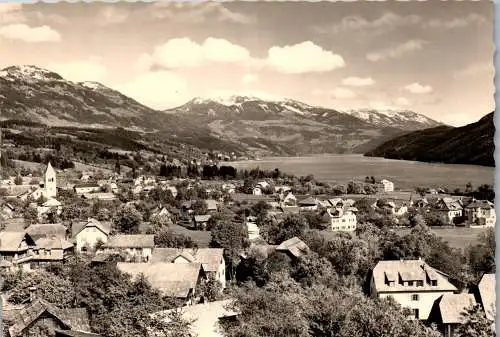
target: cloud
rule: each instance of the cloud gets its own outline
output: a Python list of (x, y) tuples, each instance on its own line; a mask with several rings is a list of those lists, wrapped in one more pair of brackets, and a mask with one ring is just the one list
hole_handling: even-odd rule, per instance
[(375, 62), (382, 61), (388, 59), (401, 57), (413, 52), (418, 51), (423, 49), (423, 46), (428, 42), (421, 40), (410, 40), (402, 44), (396, 45), (389, 48), (367, 54), (366, 57), (369, 61)]
[(341, 56), (326, 50), (310, 41), (306, 41), (295, 45), (282, 47), (276, 46), (271, 47), (268, 51), (268, 55), (265, 61), (266, 65), (277, 71), (290, 74), (298, 74), (312, 72), (325, 72), (340, 68), (345, 66), (345, 61)]
[(332, 94), (334, 98), (339, 99), (351, 99), (356, 97), (357, 96), (356, 93), (348, 89), (339, 87), (335, 89), (330, 93)]
[(397, 106), (398, 105), (401, 106), (406, 107), (410, 105), (410, 101), (405, 97), (398, 97), (395, 102)]
[(257, 82), (259, 80), (259, 76), (256, 74), (252, 74), (248, 73), (250, 74), (246, 74), (242, 77), (242, 81), (244, 84), (248, 84)]
[(42, 26), (35, 27), (31, 27), (25, 24), (13, 24), (9, 25), (0, 27), (0, 37), (13, 40), (19, 40), (32, 43), (45, 42), (58, 42), (61, 40), (61, 36), (57, 31), (46, 25)]
[(483, 63), (477, 62), (471, 64), (466, 67), (455, 72), (454, 77), (456, 78), (460, 78), (480, 75), (484, 75), (486, 74), (490, 76), (494, 76), (495, 72), (495, 68), (494, 67), (493, 62), (485, 62)]
[(181, 105), (188, 101), (191, 97), (188, 91), (188, 86), (186, 81), (181, 77), (169, 71), (160, 71), (156, 72), (149, 72), (141, 74), (130, 81), (125, 83), (112, 86), (122, 93), (154, 109), (163, 110), (176, 107)]
[(84, 60), (82, 61), (76, 61), (65, 63), (56, 63), (48, 64), (46, 68), (55, 72), (62, 76), (64, 78), (68, 80), (76, 82), (91, 81), (100, 81), (104, 79), (107, 73), (106, 67), (97, 60)]
[(366, 78), (352, 77), (347, 77), (349, 78), (345, 78), (342, 82), (343, 85), (357, 87), (370, 86), (376, 83), (375, 82), (371, 77)]
[(365, 32), (372, 35), (378, 35), (398, 28), (402, 26), (408, 26), (416, 24), (422, 21), (421, 17), (415, 15), (401, 16), (391, 12), (387, 12), (377, 19), (371, 21), (359, 16), (349, 16), (342, 19), (341, 22), (325, 28), (317, 27), (316, 30), (321, 33), (336, 34), (358, 32)]
[(22, 3), (0, 3), (0, 23), (5, 24), (3, 25), (9, 24), (25, 22), (26, 19), (22, 12)]
[(432, 92), (433, 90), (433, 88), (429, 85), (421, 85), (420, 83), (416, 82), (413, 83), (408, 85), (407, 84), (404, 89), (413, 94), (427, 94)]
[(97, 15), (97, 20), (99, 25), (116, 24), (121, 23), (125, 21), (129, 18), (129, 12), (116, 6), (105, 6)]
[(475, 13), (471, 13), (464, 17), (454, 18), (450, 20), (434, 19), (426, 21), (423, 25), (424, 28), (447, 29), (451, 29), (462, 28), (470, 25), (475, 24), (479, 25), (487, 23), (488, 21), (485, 17)]
[(176, 38), (169, 40), (164, 44), (156, 47), (152, 55), (144, 54), (139, 57), (138, 64), (141, 68), (156, 65), (168, 69), (197, 67), (213, 63), (242, 63), (250, 60), (250, 54), (247, 49), (223, 39), (209, 37), (201, 45), (187, 38)]
[(220, 22), (226, 22), (238, 24), (250, 24), (256, 21), (254, 17), (232, 11), (219, 2), (192, 3), (172, 2), (155, 2), (148, 8), (152, 16), (156, 19), (166, 19), (180, 23), (191, 24), (200, 24), (205, 22), (210, 19), (214, 19)]

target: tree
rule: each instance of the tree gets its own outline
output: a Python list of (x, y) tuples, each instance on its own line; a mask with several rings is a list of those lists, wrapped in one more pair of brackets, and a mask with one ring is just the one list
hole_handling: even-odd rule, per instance
[(19, 175), (17, 175), (14, 179), (14, 184), (17, 185), (21, 185), (23, 184), (23, 180), (21, 176)]
[(182, 310), (172, 310), (167, 314), (161, 314), (152, 319), (151, 326), (154, 332), (153, 332), (152, 336), (165, 337), (196, 337), (191, 331), (193, 322), (189, 320), (183, 318)]
[(191, 209), (192, 209), (194, 214), (197, 215), (202, 215), (207, 214), (208, 210), (208, 208), (206, 202), (203, 200), (195, 200), (191, 205)]
[(38, 212), (36, 208), (31, 206), (27, 206), (29, 207), (24, 208), (23, 212), (23, 216), (25, 221), (26, 227), (27, 227), (32, 224), (37, 223), (38, 219)]
[(163, 248), (193, 248), (197, 246), (190, 237), (182, 234), (176, 234), (169, 230), (163, 229), (155, 234), (154, 241), (156, 247)]
[(246, 226), (242, 223), (234, 223), (226, 219), (224, 219), (216, 222), (211, 230), (211, 239), (210, 246), (214, 248), (224, 248), (224, 255), (225, 259), (228, 264), (228, 268), (232, 279), (235, 279), (235, 269), (240, 259), (239, 257), (244, 248), (246, 248), (248, 244), (248, 234)]
[(479, 241), (477, 245), (471, 246), (467, 249), (467, 253), (469, 261), (472, 271), (475, 275), (475, 276), (480, 277), (484, 273), (493, 273), (496, 271), (495, 252), (496, 248), (495, 235), (494, 229), (488, 229), (487, 231), (479, 236)]
[(117, 212), (113, 218), (113, 223), (116, 231), (123, 234), (139, 234), (139, 227), (142, 221), (142, 216), (133, 205), (124, 205), (119, 208)]
[(480, 305), (476, 304), (471, 306), (465, 310), (462, 314), (464, 320), (463, 324), (459, 325), (456, 331), (456, 335), (460, 337), (494, 337), (495, 333), (493, 328), (494, 326), (494, 322), (487, 319), (485, 314)]
[(289, 214), (281, 221), (275, 222), (271, 220), (265, 223), (270, 227), (263, 228), (263, 234), (265, 238), (267, 238), (268, 242), (272, 244), (279, 244), (284, 241), (292, 238), (296, 236), (301, 237), (309, 227), (306, 219), (303, 215), (299, 214)]

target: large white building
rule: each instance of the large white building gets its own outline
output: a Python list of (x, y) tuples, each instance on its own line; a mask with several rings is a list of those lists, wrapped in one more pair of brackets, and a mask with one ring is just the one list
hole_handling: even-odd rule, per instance
[(456, 293), (459, 290), (444, 277), (442, 273), (429, 266), (422, 259), (416, 260), (398, 260), (382, 261), (378, 262), (373, 271), (370, 283), (370, 294), (375, 297), (382, 298), (391, 297), (403, 307), (411, 310), (413, 319), (427, 320), (435, 301), (443, 295)]

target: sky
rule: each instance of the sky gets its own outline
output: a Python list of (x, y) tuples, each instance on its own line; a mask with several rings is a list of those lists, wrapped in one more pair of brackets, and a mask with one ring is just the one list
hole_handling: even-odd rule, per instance
[(266, 99), (290, 98), (314, 105), (337, 109), (405, 109), (414, 111), (450, 125), (459, 126), (474, 122), (494, 110), (493, 21), (493, 3), (489, 1), (415, 1), (277, 2), (240, 2), (170, 3), (125, 2), (0, 4), (0, 68), (21, 64), (35, 65), (52, 70), (71, 81), (96, 81), (115, 89), (153, 108), (162, 110), (177, 107), (195, 97), (225, 97), (231, 95), (248, 95)]

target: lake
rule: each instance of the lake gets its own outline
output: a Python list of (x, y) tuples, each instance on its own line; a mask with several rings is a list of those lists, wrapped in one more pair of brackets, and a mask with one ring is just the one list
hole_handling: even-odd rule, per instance
[(495, 168), (471, 165), (442, 164), (397, 160), (373, 157), (365, 157), (361, 155), (355, 154), (353, 155), (327, 155), (304, 157), (273, 157), (249, 161), (238, 161), (226, 163), (240, 169), (250, 169), (258, 167), (264, 170), (273, 170), (277, 167), (280, 171), (300, 176), (305, 176), (311, 174), (319, 181), (345, 183), (353, 179), (358, 180), (364, 180), (366, 176), (373, 176), (377, 178), (385, 178), (394, 182), (395, 188), (406, 189), (412, 189), (416, 187), (446, 187), (451, 189), (458, 188), (464, 189), (467, 182), (471, 182), (475, 188), (482, 184), (493, 184)]

